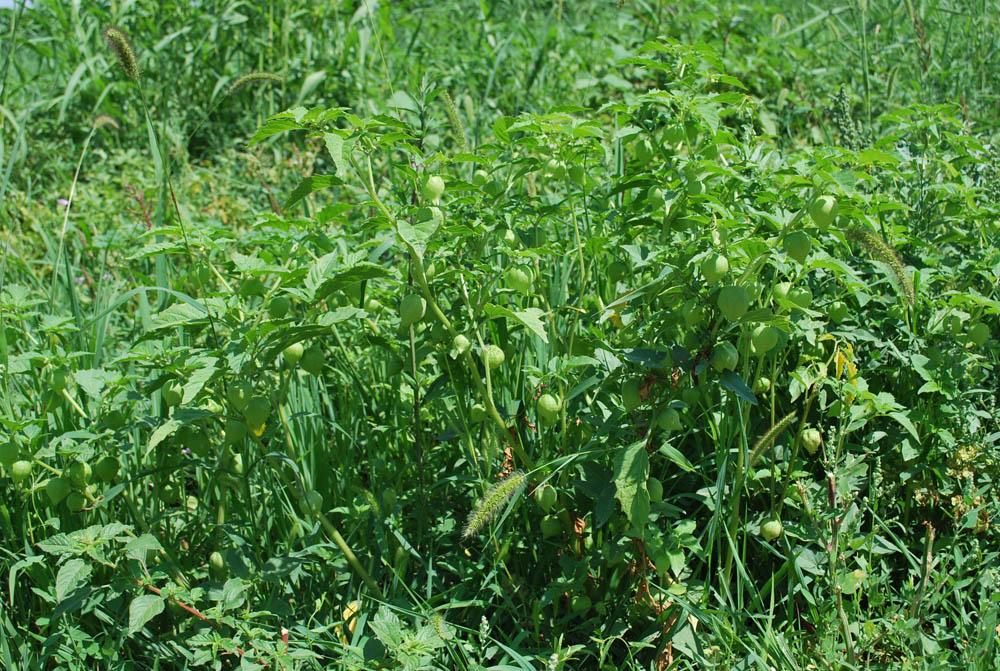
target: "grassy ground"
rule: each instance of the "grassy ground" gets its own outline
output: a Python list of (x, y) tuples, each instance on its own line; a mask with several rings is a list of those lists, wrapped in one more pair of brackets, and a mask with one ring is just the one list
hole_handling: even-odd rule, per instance
[(29, 9), (1, 9), (0, 178), (0, 567), (0, 664), (6, 668), (670, 669), (996, 669), (1000, 605), (998, 538), (1000, 295), (997, 3), (993, 2), (589, 2), (60, 2), (39, 0)]

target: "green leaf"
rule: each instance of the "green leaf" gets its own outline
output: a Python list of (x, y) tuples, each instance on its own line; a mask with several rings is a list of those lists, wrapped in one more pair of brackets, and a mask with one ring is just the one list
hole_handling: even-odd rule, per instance
[(545, 315), (544, 311), (538, 308), (530, 308), (520, 311), (512, 311), (497, 305), (491, 304), (484, 305), (484, 310), (490, 318), (504, 318), (515, 321), (526, 327), (546, 343), (549, 343), (548, 338), (546, 333), (544, 324), (541, 319)]
[(151, 435), (145, 451), (144, 458), (148, 457), (151, 452), (155, 449), (157, 445), (174, 433), (184, 423), (175, 418), (171, 418), (159, 426)]
[(303, 127), (293, 119), (285, 117), (284, 118), (272, 117), (261, 127), (256, 132), (249, 142), (251, 146), (263, 140), (275, 135), (291, 130), (297, 130)]
[(891, 412), (887, 414), (894, 419), (910, 433), (919, 445), (920, 441), (920, 438), (914, 425), (906, 413), (900, 412)]
[(132, 540), (127, 543), (124, 548), (125, 556), (141, 561), (145, 561), (147, 552), (158, 552), (163, 550), (162, 546), (156, 538), (152, 535), (147, 533)]
[(62, 566), (57, 574), (55, 586), (55, 594), (58, 601), (63, 601), (78, 585), (89, 577), (92, 570), (89, 564), (81, 559), (71, 559)]
[(143, 594), (133, 599), (129, 607), (129, 627), (128, 631), (129, 635), (133, 635), (140, 630), (152, 619), (164, 610), (164, 599), (156, 595), (147, 595)]
[(397, 222), (397, 230), (400, 237), (404, 242), (412, 248), (416, 255), (422, 258), (427, 246), (427, 243), (439, 227), (440, 223), (440, 219), (431, 217), (411, 225), (407, 219), (399, 219)]
[(339, 177), (328, 175), (313, 175), (302, 180), (293, 192), (287, 198), (283, 206), (283, 210), (288, 210), (309, 195), (320, 190), (343, 184), (343, 181)]
[(187, 404), (191, 403), (209, 380), (215, 375), (217, 358), (208, 358), (201, 361), (201, 366), (190, 375), (183, 388), (183, 394), (182, 403)]
[(327, 149), (336, 167), (337, 173), (342, 175), (347, 173), (347, 165), (344, 156), (345, 147), (349, 152), (353, 143), (345, 142), (344, 138), (340, 135), (335, 133), (325, 133), (323, 137)]
[(757, 400), (751, 389), (745, 383), (740, 376), (735, 373), (730, 371), (720, 378), (720, 383), (722, 387), (735, 394), (746, 402), (752, 405), (757, 405)]
[(150, 324), (150, 330), (156, 330), (166, 328), (171, 328), (205, 321), (207, 318), (207, 312), (204, 308), (200, 308), (188, 303), (181, 303), (174, 304), (161, 311), (154, 316)]
[(615, 458), (613, 471), (617, 497), (627, 517), (634, 528), (641, 531), (645, 526), (650, 510), (649, 494), (646, 488), (646, 482), (649, 472), (649, 462), (645, 447), (645, 441), (640, 441), (619, 451)]

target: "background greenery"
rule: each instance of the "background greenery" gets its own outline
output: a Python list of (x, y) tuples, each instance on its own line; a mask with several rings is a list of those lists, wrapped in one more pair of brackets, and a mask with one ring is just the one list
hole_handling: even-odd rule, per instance
[[(416, 2), (99, 2), (39, 0), (29, 9), (4, 10), (0, 107), (0, 465), (1, 665), (7, 668), (342, 668), (346, 669), (995, 668), (1000, 630), (998, 355), (1000, 253), (997, 2), (532, 2), (519, 0)], [(104, 36), (111, 25), (130, 35), (140, 76), (131, 80)], [(443, 195), (425, 187), (431, 174), (444, 178)], [(836, 201), (837, 217), (817, 210)]]

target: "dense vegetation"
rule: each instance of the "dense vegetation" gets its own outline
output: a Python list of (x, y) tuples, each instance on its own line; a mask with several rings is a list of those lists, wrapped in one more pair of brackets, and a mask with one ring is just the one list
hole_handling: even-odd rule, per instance
[(0, 112), (0, 583), (0, 666), (11, 669), (267, 668), (272, 669), (993, 669), (1000, 654), (1000, 420), (1000, 97), (999, 7), (994, 0), (848, 0), (844, 3), (562, 0), (229, 2), (36, 0), (33, 7), (4, 10)]

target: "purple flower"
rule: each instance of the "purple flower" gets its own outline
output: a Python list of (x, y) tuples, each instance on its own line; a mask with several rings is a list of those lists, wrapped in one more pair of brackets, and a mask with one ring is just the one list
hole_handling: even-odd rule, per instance
[(106, 272), (102, 274), (102, 280), (107, 281), (113, 280), (114, 278), (112, 274), (107, 272)]
[(58, 200), (57, 198), (57, 204), (58, 204), (64, 208), (68, 207), (70, 203), (68, 199), (63, 198), (59, 198)]
[(78, 276), (74, 278), (74, 282), (79, 285), (84, 283), (86, 277), (82, 276)]

